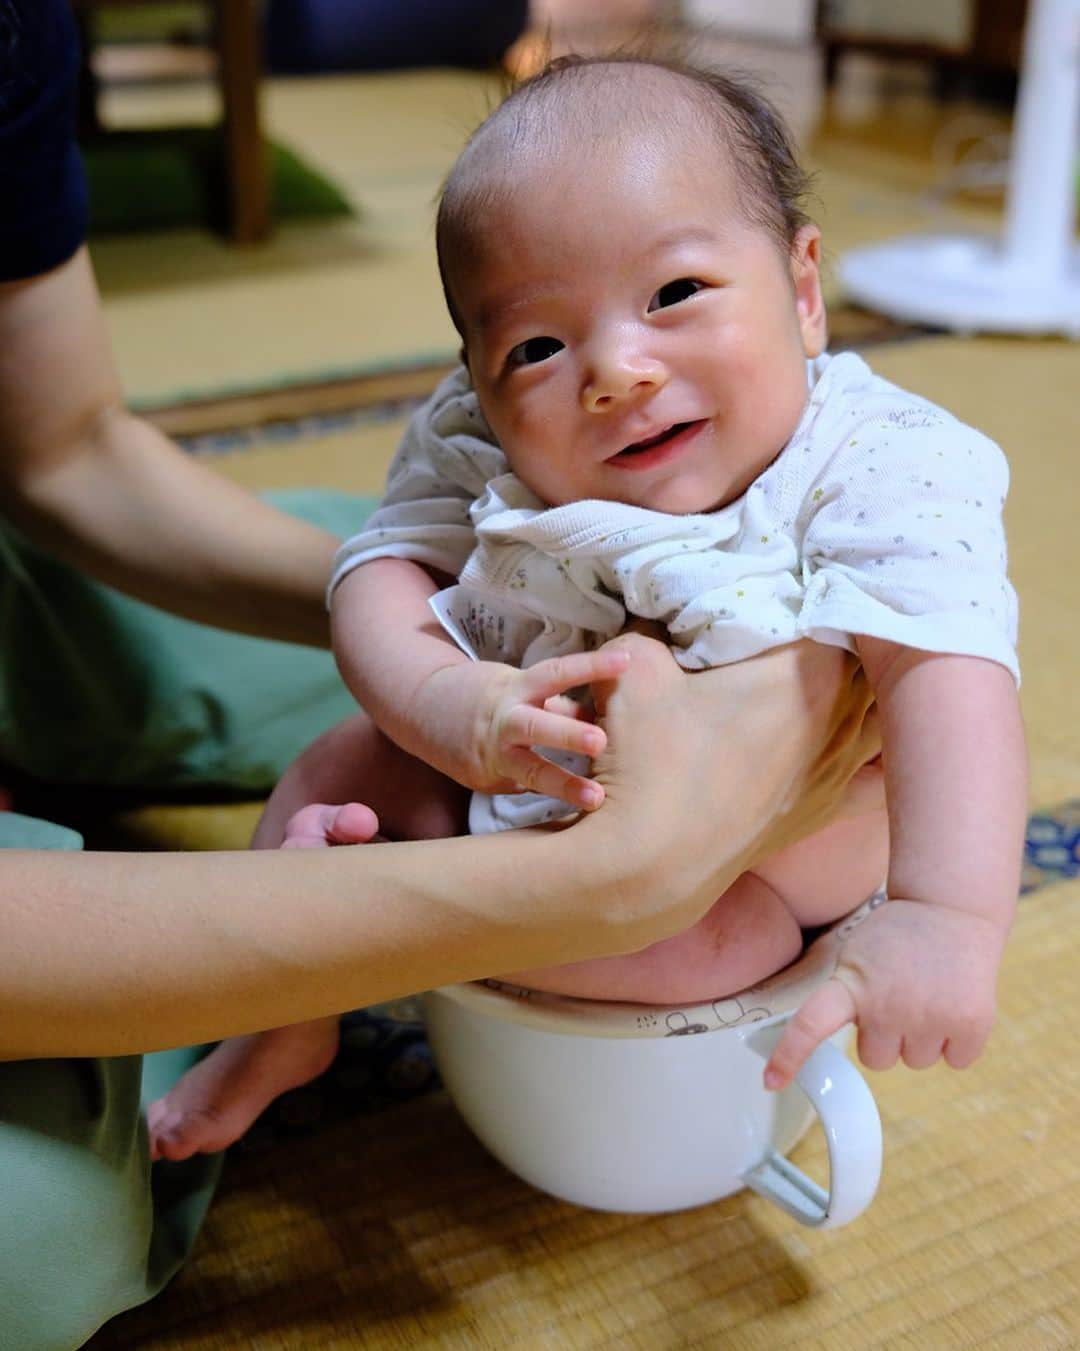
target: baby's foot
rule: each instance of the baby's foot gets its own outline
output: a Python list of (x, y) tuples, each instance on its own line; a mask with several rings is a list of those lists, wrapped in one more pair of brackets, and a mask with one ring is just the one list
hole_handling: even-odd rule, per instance
[(280, 848), (313, 848), (360, 844), (379, 841), (383, 838), (377, 834), (378, 819), (373, 811), (365, 805), (352, 802), (341, 805), (313, 803), (297, 811), (286, 824)]
[(183, 1075), (166, 1095), (150, 1105), (147, 1112), (151, 1159), (183, 1160), (196, 1153), (215, 1153), (240, 1139), (270, 1102), (287, 1090), (303, 1084), (323, 1073), (334, 1059), (338, 1040), (338, 1023), (334, 1017), (225, 1040), (212, 1053)]

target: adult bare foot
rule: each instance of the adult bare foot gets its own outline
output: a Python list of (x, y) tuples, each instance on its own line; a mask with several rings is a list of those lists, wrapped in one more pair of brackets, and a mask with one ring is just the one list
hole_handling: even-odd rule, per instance
[(334, 1058), (338, 1041), (338, 1020), (330, 1018), (228, 1039), (184, 1075), (166, 1095), (149, 1106), (147, 1115), (152, 1159), (183, 1160), (197, 1153), (214, 1153), (237, 1141), (275, 1097), (324, 1073)]

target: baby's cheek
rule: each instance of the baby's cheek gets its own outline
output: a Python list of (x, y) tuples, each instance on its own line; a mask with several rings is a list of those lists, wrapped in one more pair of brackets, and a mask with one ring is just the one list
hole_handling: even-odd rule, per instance
[(569, 431), (560, 434), (550, 418), (539, 416), (521, 416), (510, 423), (502, 436), (497, 436), (512, 470), (528, 487), (548, 504), (557, 506), (581, 496), (580, 476), (564, 449), (574, 443)]

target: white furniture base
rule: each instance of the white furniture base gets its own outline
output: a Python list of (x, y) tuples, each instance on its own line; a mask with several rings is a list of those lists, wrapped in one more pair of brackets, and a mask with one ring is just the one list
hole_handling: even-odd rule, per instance
[(1026, 25), (1021, 76), (1013, 135), (1004, 233), (1000, 241), (973, 236), (913, 237), (857, 250), (840, 259), (840, 277), (851, 299), (905, 320), (935, 324), (958, 330), (1058, 334), (1080, 339), (1080, 255), (1075, 236), (1077, 212), (1077, 164), (1080, 153), (1080, 0), (1033, 0)]
[(963, 331), (1006, 332), (1034, 335), (1060, 335), (1080, 339), (1080, 248), (1074, 248), (1063, 274), (1041, 268), (1036, 258), (1025, 265), (1008, 256), (998, 238), (989, 236), (931, 235), (904, 238), (856, 250), (841, 258), (838, 274), (846, 292), (858, 302), (902, 320)]

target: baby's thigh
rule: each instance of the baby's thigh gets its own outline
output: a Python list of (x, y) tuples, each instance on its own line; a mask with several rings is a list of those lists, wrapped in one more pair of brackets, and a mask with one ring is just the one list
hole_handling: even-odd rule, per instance
[(752, 871), (772, 887), (802, 928), (829, 923), (850, 912), (883, 884), (888, 870), (889, 836), (887, 815), (883, 808), (839, 817), (823, 829), (767, 858)]

